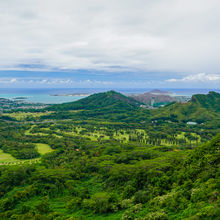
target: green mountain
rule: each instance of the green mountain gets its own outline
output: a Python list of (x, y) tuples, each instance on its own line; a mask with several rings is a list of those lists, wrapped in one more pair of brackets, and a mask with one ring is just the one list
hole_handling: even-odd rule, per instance
[(75, 110), (86, 110), (105, 109), (115, 109), (119, 108), (124, 109), (133, 109), (139, 106), (141, 103), (132, 98), (125, 96), (120, 93), (116, 92), (112, 90), (107, 92), (93, 94), (88, 97), (84, 98), (74, 102), (67, 103), (54, 105), (48, 108), (48, 110), (62, 111)]
[(191, 100), (191, 103), (196, 104), (197, 104), (202, 107), (211, 110), (209, 111), (220, 112), (220, 93), (213, 92), (209, 92), (209, 94), (207, 95), (197, 94), (199, 95), (194, 95)]
[(143, 104), (130, 97), (125, 96), (120, 93), (113, 91), (109, 91), (107, 92), (94, 94), (88, 97), (81, 99), (77, 101), (68, 103), (53, 105), (47, 108), (46, 110), (54, 112), (50, 115), (42, 116), (41, 119), (64, 119), (87, 120), (92, 120), (96, 119), (98, 120), (119, 121), (136, 121), (137, 119), (134, 114), (138, 113), (141, 108), (139, 106)]
[(68, 103), (53, 105), (45, 109), (50, 111), (54, 111), (54, 113), (42, 117), (42, 119), (68, 119), (68, 118), (80, 120), (89, 119), (103, 119), (111, 121), (142, 122), (141, 121), (148, 122), (152, 120), (156, 120), (180, 122), (187, 122), (191, 121), (199, 123), (206, 123), (206, 125), (213, 125), (218, 126), (220, 123), (220, 94), (215, 92), (210, 92), (209, 94), (205, 95), (198, 94), (193, 96), (189, 102), (185, 103), (177, 103), (175, 102), (167, 105), (167, 106), (157, 109), (150, 110), (139, 107), (142, 103), (130, 97), (125, 96), (120, 93), (113, 91), (109, 91), (107, 92), (94, 94), (88, 97), (81, 99), (77, 101)]
[(220, 94), (215, 92), (209, 92), (209, 94), (205, 95), (197, 94), (199, 95), (193, 95), (190, 101), (186, 103), (174, 103), (170, 104), (163, 108), (158, 109), (154, 111), (152, 111), (153, 113), (153, 118), (158, 119), (167, 118), (168, 120), (175, 121), (194, 121), (199, 123), (203, 123), (207, 121), (216, 120), (218, 121), (220, 118), (219, 114), (220, 112)]

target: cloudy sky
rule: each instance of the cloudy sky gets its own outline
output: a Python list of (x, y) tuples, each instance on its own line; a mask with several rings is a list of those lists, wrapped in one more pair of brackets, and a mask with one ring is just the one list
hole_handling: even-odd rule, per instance
[(219, 88), (220, 82), (220, 0), (214, 0), (89, 0), (0, 0), (0, 87), (105, 87), (112, 88), (117, 87), (168, 88), (196, 88)]

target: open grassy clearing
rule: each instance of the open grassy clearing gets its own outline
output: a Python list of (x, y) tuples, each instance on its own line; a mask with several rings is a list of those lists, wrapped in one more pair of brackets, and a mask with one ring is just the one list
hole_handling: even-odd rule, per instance
[(112, 138), (119, 141), (126, 143), (131, 139), (135, 140), (136, 139), (140, 136), (142, 140), (147, 140), (149, 136), (147, 135), (146, 131), (142, 129), (126, 130), (121, 129), (116, 131), (111, 134), (113, 135), (109, 135), (108, 129), (104, 127), (100, 127), (102, 128), (96, 130), (96, 127), (94, 127), (94, 131), (92, 132), (87, 130), (87, 129), (80, 127), (74, 127), (73, 130), (69, 131), (62, 131), (61, 129), (57, 129), (56, 132), (56, 133), (60, 134), (84, 137), (84, 138), (88, 138), (93, 141), (96, 141), (100, 139), (103, 140), (108, 140)]
[[(8, 153), (4, 153), (3, 150), (0, 149), (0, 165), (15, 165), (19, 164), (30, 163), (30, 164), (40, 162), (40, 158), (28, 159), (17, 159), (10, 154)], [(43, 155), (47, 153), (52, 152), (53, 150), (49, 145), (40, 143), (37, 143), (36, 146), (37, 149), (40, 154)]]
[(13, 162), (17, 160), (16, 158), (15, 158), (11, 155), (7, 153), (4, 153), (3, 150), (0, 150), (0, 163), (5, 162)]
[(53, 136), (58, 138), (62, 138), (64, 136), (58, 135), (54, 133)]
[(139, 140), (144, 141), (146, 141), (149, 137), (146, 132), (145, 130), (141, 129), (125, 130), (121, 129), (119, 130), (114, 132), (113, 136), (115, 140), (121, 141), (125, 143), (127, 143), (131, 140), (135, 140), (139, 138)]
[(47, 144), (37, 143), (36, 146), (37, 149), (40, 154), (43, 155), (47, 153), (51, 152), (54, 150)]
[[(40, 132), (35, 132), (31, 131), (38, 125), (32, 125), (31, 128), (25, 131), (25, 135), (29, 136), (34, 135), (45, 136), (49, 135), (48, 131), (49, 132), (51, 131), (50, 127), (46, 128), (40, 128), (40, 130), (39, 128)], [(62, 138), (62, 136), (55, 133), (52, 134), (52, 135), (58, 138)], [(60, 130), (58, 133), (60, 134)]]
[[(121, 142), (126, 143), (130, 141), (137, 141), (141, 143), (147, 143), (151, 144), (152, 141), (150, 136), (148, 135), (146, 130), (142, 129), (120, 129), (113, 131), (104, 126), (100, 127), (93, 126), (91, 130), (91, 127), (73, 126), (69, 126), (66, 128), (56, 128), (56, 125), (52, 124), (50, 130), (50, 127), (45, 127), (41, 128), (35, 127), (38, 125), (32, 125), (30, 129), (25, 132), (25, 135), (42, 135), (40, 136), (52, 135), (56, 137), (61, 138), (66, 135), (69, 135), (75, 137), (80, 136), (80, 137), (89, 139), (92, 141), (107, 140), (114, 139)], [(201, 142), (201, 137), (195, 133), (190, 133), (182, 132), (174, 136), (176, 137), (172, 140), (166, 139), (160, 139), (160, 142), (156, 143), (165, 146), (179, 145), (179, 141), (183, 140), (186, 144), (197, 144)]]
[(87, 138), (91, 140), (92, 141), (98, 141), (98, 139), (107, 140), (111, 139), (107, 136), (96, 132), (93, 133), (81, 134), (74, 132), (61, 132), (61, 134), (69, 135), (74, 136), (79, 136), (83, 138)]
[(37, 132), (35, 133), (31, 131), (36, 127), (36, 125), (32, 125), (31, 128), (25, 131), (25, 135), (28, 135), (26, 136), (31, 135), (36, 135), (45, 136), (49, 134), (41, 132)]
[(0, 165), (11, 165), (26, 164), (30, 163), (30, 164), (39, 162), (40, 160), (40, 158), (28, 159), (17, 159), (15, 158), (11, 155), (7, 153), (4, 153), (3, 150), (0, 150)]
[(31, 128), (25, 131), (25, 135), (32, 135), (31, 130), (37, 125), (32, 125)]
[(24, 120), (30, 118), (39, 118), (39, 117), (51, 114), (53, 112), (43, 112), (45, 113), (41, 112), (34, 113), (28, 112), (17, 112), (13, 113), (5, 113), (2, 115), (7, 116), (17, 119), (15, 120)]

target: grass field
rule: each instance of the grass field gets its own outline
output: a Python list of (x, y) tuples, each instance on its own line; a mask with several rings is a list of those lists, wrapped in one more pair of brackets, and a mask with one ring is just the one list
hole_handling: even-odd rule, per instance
[[(31, 133), (32, 129), (37, 125), (32, 125), (30, 129), (25, 131), (25, 135), (28, 135), (26, 136), (31, 135), (38, 135), (42, 136), (49, 135), (45, 133)], [(48, 130), (49, 130), (49, 129), (48, 128)]]
[(37, 149), (40, 154), (43, 155), (47, 153), (54, 151), (53, 150), (49, 145), (40, 143), (37, 143), (36, 146)]
[(0, 165), (15, 165), (28, 163), (33, 164), (31, 163), (36, 163), (40, 161), (40, 158), (30, 159), (17, 159), (15, 158), (11, 155), (7, 153), (4, 153), (3, 150), (0, 150)]
[[(3, 150), (0, 149), (0, 165), (13, 165), (27, 163), (31, 163), (29, 164), (35, 163), (40, 161), (40, 158), (30, 159), (17, 159), (15, 158), (11, 155), (7, 153), (4, 153)], [(37, 143), (36, 146), (37, 149), (40, 154), (43, 155), (45, 154), (53, 151), (49, 145), (40, 143)]]
[(2, 114), (5, 116), (9, 116), (16, 119), (17, 120), (24, 120), (28, 118), (38, 118), (45, 115), (51, 114), (53, 112), (46, 112), (44, 113), (40, 112), (36, 113), (26, 112), (17, 112), (13, 113), (6, 113)]
[[(60, 128), (56, 129), (56, 127), (51, 129), (50, 130), (50, 126), (36, 129), (38, 125), (32, 125), (30, 129), (25, 131), (25, 135), (38, 135), (43, 136), (52, 135), (55, 137), (61, 138), (65, 135), (73, 136), (74, 137), (79, 136), (83, 138), (87, 138), (91, 140), (91, 141), (108, 140), (112, 139), (112, 138), (116, 140), (124, 143), (128, 143), (130, 141), (138, 141), (141, 143), (148, 143), (148, 141), (151, 138), (148, 134), (146, 130), (142, 129), (120, 129), (113, 131), (109, 131), (107, 127), (101, 126), (103, 127), (98, 127), (94, 126), (93, 129), (80, 126), (69, 126), (68, 129), (63, 130), (65, 129)], [(174, 137), (174, 140), (164, 139), (160, 139), (160, 144), (166, 146), (170, 146), (174, 145), (179, 144), (178, 141), (183, 140), (188, 144), (197, 144), (201, 142), (201, 138), (198, 134), (194, 133), (193, 133), (179, 132), (181, 133), (177, 133)], [(191, 140), (189, 139), (189, 135), (191, 135)]]
[(33, 135), (29, 132), (36, 126), (34, 125), (32, 125), (30, 129), (25, 131), (25, 135)]
[(4, 150), (0, 150), (0, 163), (5, 162), (13, 162), (17, 161), (17, 159), (10, 155), (11, 154), (5, 153), (2, 151)]
[(56, 130), (56, 133), (68, 135), (84, 137), (84, 138), (88, 138), (93, 141), (96, 141), (100, 139), (103, 140), (108, 140), (112, 138), (117, 139), (115, 140), (121, 141), (125, 143), (129, 142), (129, 136), (134, 139), (138, 137), (139, 135), (141, 140), (145, 140), (149, 138), (145, 130), (141, 129), (133, 129), (127, 130), (121, 129), (114, 132), (113, 132), (112, 136), (109, 136), (108, 130), (104, 127), (101, 128), (103, 129), (96, 129), (92, 132), (85, 129), (86, 128), (78, 127), (73, 127), (75, 128), (71, 131), (63, 131), (59, 129)]

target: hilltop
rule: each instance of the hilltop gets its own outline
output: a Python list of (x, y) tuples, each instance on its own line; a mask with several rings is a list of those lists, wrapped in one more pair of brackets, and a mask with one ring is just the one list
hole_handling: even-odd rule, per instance
[(107, 92), (99, 93), (94, 94), (87, 97), (74, 102), (67, 103), (54, 105), (48, 108), (50, 110), (60, 111), (77, 110), (87, 110), (104, 109), (108, 108), (113, 109), (117, 108), (126, 109), (133, 109), (139, 107), (141, 103), (138, 101), (130, 97), (125, 96), (120, 93), (119, 93), (112, 90)]
[(138, 107), (143, 104), (130, 97), (125, 96), (120, 93), (113, 91), (109, 91), (107, 92), (99, 93), (91, 95), (87, 97), (74, 102), (67, 103), (54, 105), (51, 106), (46, 109), (48, 111), (53, 111), (53, 113), (49, 115), (41, 117), (44, 119), (70, 119), (85, 120), (104, 119), (110, 121), (135, 121), (138, 119), (134, 115), (142, 108)]

